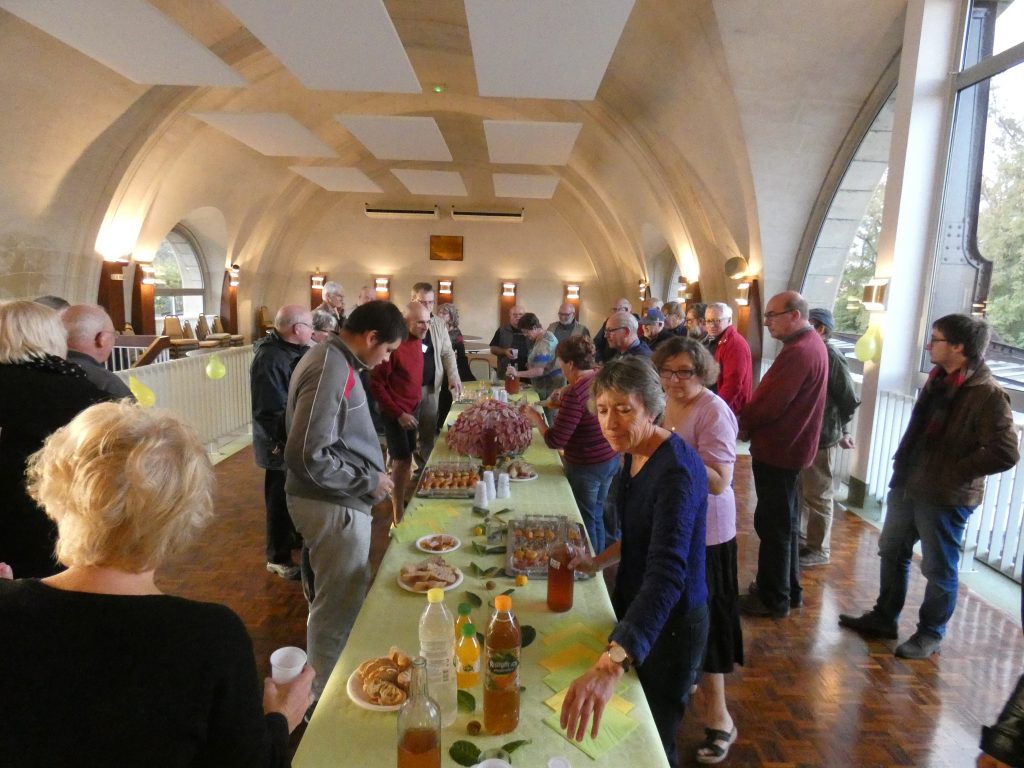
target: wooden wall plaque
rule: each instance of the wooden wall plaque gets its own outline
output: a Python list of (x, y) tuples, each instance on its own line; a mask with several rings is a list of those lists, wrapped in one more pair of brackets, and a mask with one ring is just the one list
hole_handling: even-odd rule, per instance
[(430, 260), (453, 261), (463, 261), (463, 236), (430, 236)]

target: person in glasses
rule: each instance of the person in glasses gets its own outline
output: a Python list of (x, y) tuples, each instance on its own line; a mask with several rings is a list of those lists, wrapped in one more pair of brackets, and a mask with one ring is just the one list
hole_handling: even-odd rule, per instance
[(726, 403), (737, 416), (750, 399), (752, 390), (752, 359), (749, 344), (732, 324), (732, 309), (726, 303), (716, 302), (707, 305), (705, 312), (705, 327), (710, 340), (709, 349), (720, 369), (714, 390)]
[(709, 342), (709, 337), (706, 331), (705, 322), (706, 304), (699, 302), (687, 305), (684, 321), (687, 335), (698, 340), (701, 343), (707, 346)]
[(573, 336), (583, 336), (589, 338), (591, 335), (589, 329), (576, 318), (575, 309), (572, 304), (564, 303), (558, 308), (557, 314), (558, 318), (557, 322), (551, 323), (547, 328), (556, 338), (559, 343)]
[(287, 580), (299, 580), (300, 569), (292, 560), (292, 547), (299, 537), (289, 513), (285, 489), (286, 474), (284, 456), (286, 437), (284, 422), (290, 380), (297, 363), (312, 343), (314, 332), (312, 313), (300, 305), (283, 305), (276, 314), (273, 331), (253, 345), (254, 355), (250, 370), (250, 379), (254, 459), (257, 465), (265, 470), (264, 494), (266, 529), (266, 569)]
[[(594, 338), (597, 355), (597, 361), (599, 364), (611, 360), (616, 354), (616, 350), (610, 344), (606, 337), (608, 322), (606, 321), (598, 331)], [(632, 306), (628, 299), (622, 297), (617, 300), (611, 308), (611, 314), (624, 313), (630, 314), (632, 310)], [(633, 315), (638, 321), (637, 315)]]
[(635, 316), (628, 312), (616, 312), (608, 317), (605, 323), (605, 334), (609, 348), (613, 353), (613, 359), (632, 356), (650, 357), (652, 353), (650, 348), (638, 335), (639, 324)]
[(730, 407), (706, 386), (717, 379), (717, 365), (706, 348), (694, 339), (676, 336), (660, 345), (652, 358), (667, 398), (662, 425), (676, 434), (697, 451), (704, 465), (708, 480), (705, 569), (708, 592), (709, 633), (698, 690), (697, 702), (705, 728), (705, 739), (697, 749), (696, 760), (703, 765), (723, 761), (737, 737), (737, 730), (726, 701), (724, 676), (744, 661), (739, 605), (737, 550), (736, 507), (732, 484), (736, 453), (737, 421)]
[(764, 322), (771, 336), (784, 345), (739, 416), (740, 438), (749, 440), (757, 502), (754, 514), (754, 526), (760, 540), (757, 577), (750, 593), (741, 597), (741, 610), (748, 615), (781, 618), (787, 616), (791, 608), (802, 605), (802, 590), (799, 579), (799, 472), (812, 464), (816, 454), (825, 405), (828, 368), (828, 358), (824, 343), (809, 323), (809, 309), (806, 300), (798, 292), (788, 291), (772, 297), (766, 306)]
[(983, 498), (985, 477), (1012, 468), (1019, 460), (1018, 437), (1014, 426), (1009, 397), (997, 384), (983, 358), (991, 335), (984, 320), (953, 313), (940, 318), (933, 323), (927, 347), (933, 367), (915, 404), (908, 425), (895, 454), (887, 502), (887, 512), (879, 542), (880, 570), (879, 594), (873, 609), (860, 616), (840, 614), (839, 624), (868, 636), (895, 639), (898, 635), (898, 621), (906, 599), (913, 548), (919, 540), (922, 548), (921, 569), (927, 583), (916, 632), (894, 650), (897, 657), (922, 660), (938, 652), (957, 600), (959, 546), (970, 515)]

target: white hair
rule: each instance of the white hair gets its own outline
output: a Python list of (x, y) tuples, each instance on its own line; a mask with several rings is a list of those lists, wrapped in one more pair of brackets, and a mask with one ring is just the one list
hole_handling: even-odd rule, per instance
[(344, 296), (344, 290), (341, 284), (333, 281), (329, 281), (324, 284), (322, 292), (325, 299), (329, 295)]
[(718, 312), (722, 318), (730, 319), (731, 321), (733, 315), (733, 311), (729, 305), (723, 302), (713, 302), (706, 305), (705, 309), (705, 313), (709, 310), (714, 310)]

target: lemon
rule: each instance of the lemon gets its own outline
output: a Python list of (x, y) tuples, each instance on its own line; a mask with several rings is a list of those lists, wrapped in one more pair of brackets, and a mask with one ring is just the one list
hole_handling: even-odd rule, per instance
[(515, 585), (519, 587), (527, 586), (528, 582), (528, 578), (526, 574), (518, 574), (515, 578)]
[(484, 526), (476, 526), (473, 530), (473, 534), (476, 536), (480, 536), (484, 535), (485, 531)]

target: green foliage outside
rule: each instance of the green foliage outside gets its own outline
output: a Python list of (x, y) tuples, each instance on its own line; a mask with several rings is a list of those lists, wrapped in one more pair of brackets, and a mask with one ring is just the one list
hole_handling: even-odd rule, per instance
[(862, 334), (868, 326), (869, 315), (860, 304), (864, 285), (874, 276), (877, 257), (878, 240), (881, 229), (885, 192), (886, 178), (884, 174), (869, 201), (849, 251), (833, 311), (838, 332)]
[(994, 134), (986, 152), (977, 231), (977, 242), (980, 253), (994, 264), (986, 317), (1003, 343), (1024, 347), (1024, 278), (1024, 127), (1019, 120), (999, 113), (994, 107), (990, 111), (988, 130)]

